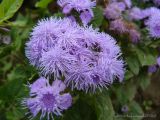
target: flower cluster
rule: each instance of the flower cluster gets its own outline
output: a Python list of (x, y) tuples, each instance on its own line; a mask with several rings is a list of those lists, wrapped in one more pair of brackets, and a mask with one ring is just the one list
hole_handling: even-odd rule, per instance
[(54, 114), (58, 116), (62, 115), (61, 113), (62, 111), (67, 109), (71, 106), (72, 100), (71, 94), (67, 93), (60, 94), (60, 92), (64, 91), (65, 87), (66, 88), (65, 84), (61, 81), (60, 80), (56, 80), (50, 85), (48, 80), (42, 77), (40, 78), (32, 84), (29, 85), (30, 91), (30, 96), (29, 98), (25, 98), (22, 103), (23, 106), (29, 108), (31, 114), (30, 118), (37, 116), (37, 114), (41, 112), (41, 114), (40, 118), (48, 117), (46, 118), (49, 120), (51, 116), (52, 119), (54, 115)]
[[(69, 87), (73, 90), (74, 88), (87, 92), (89, 91), (94, 93), (96, 89), (107, 88), (111, 84), (112, 84), (114, 79), (119, 79), (119, 81), (122, 81), (124, 76), (124, 63), (121, 58), (121, 54), (120, 49), (113, 38), (107, 34), (98, 32), (98, 30), (94, 30), (91, 26), (80, 27), (76, 22), (72, 22), (72, 20), (67, 18), (62, 19), (52, 18), (53, 17), (39, 21), (38, 23), (34, 28), (31, 34), (30, 39), (26, 44), (26, 54), (31, 64), (37, 68), (40, 72), (41, 76), (45, 76), (46, 78), (53, 79), (54, 77), (54, 81), (51, 86), (48, 80), (42, 77), (35, 82), (29, 86), (30, 90), (30, 97), (23, 100), (23, 105), (29, 108), (30, 112), (32, 113), (32, 117), (35, 117), (41, 111), (41, 118), (47, 116), (48, 118), (53, 117), (53, 114), (57, 115), (61, 115), (61, 111), (68, 109), (71, 105), (72, 98), (70, 94), (60, 94), (60, 92), (64, 91), (65, 87)], [(64, 83), (61, 81), (58, 79), (63, 79)]]
[(141, 20), (145, 19), (145, 24), (147, 27), (147, 28), (149, 31), (150, 36), (156, 38), (160, 38), (160, 9), (159, 9), (155, 7), (147, 8), (143, 10), (139, 8), (135, 7), (136, 8), (132, 8), (130, 12), (130, 17), (134, 20)]
[[(136, 27), (134, 24), (129, 22), (130, 21), (125, 21), (123, 18), (123, 12), (127, 11), (126, 10), (131, 8), (132, 4), (133, 3), (129, 0), (124, 0), (120, 2), (117, 0), (113, 0), (115, 1), (110, 1), (109, 4), (107, 4), (105, 9), (104, 12), (105, 17), (109, 20), (110, 24), (110, 25), (109, 29), (113, 31), (115, 31), (121, 34), (127, 34), (132, 42), (135, 43), (136, 43), (140, 40), (140, 36), (141, 36)], [(131, 18), (133, 16), (130, 16), (130, 20)], [(137, 13), (136, 15), (138, 16)]]
[(57, 2), (59, 6), (63, 8), (63, 13), (66, 14), (70, 14), (72, 10), (76, 10), (79, 14), (80, 12), (80, 17), (83, 23), (84, 25), (85, 23), (85, 25), (89, 23), (94, 15), (92, 9), (96, 4), (96, 3), (95, 1), (87, 0), (58, 0), (58, 2)]
[(120, 57), (121, 53), (120, 54), (120, 49), (116, 44), (115, 40), (110, 36), (104, 33), (100, 33), (96, 30), (91, 27), (81, 27), (67, 18), (63, 19), (49, 18), (50, 19), (41, 20), (35, 28), (34, 28), (29, 41), (26, 45), (27, 45), (26, 50), (26, 55), (30, 61), (30, 63), (39, 69), (42, 75), (51, 78), (51, 76), (54, 76), (54, 79), (61, 79), (63, 75), (65, 78), (65, 82), (67, 86), (71, 86), (72, 89), (76, 88), (79, 90), (90, 91), (94, 91), (98, 88), (106, 87), (111, 84), (116, 77), (121, 81), (123, 80), (124, 72), (124, 64)]

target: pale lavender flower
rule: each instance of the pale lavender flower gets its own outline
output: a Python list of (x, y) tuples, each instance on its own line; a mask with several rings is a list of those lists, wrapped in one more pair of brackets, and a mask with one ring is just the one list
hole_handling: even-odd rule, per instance
[(107, 19), (116, 19), (120, 18), (121, 14), (125, 9), (126, 8), (124, 3), (122, 2), (112, 2), (114, 3), (109, 3), (111, 4), (107, 5), (104, 11), (104, 14)]
[(149, 7), (151, 8), (147, 8), (143, 10), (143, 14), (145, 14), (142, 16), (146, 17), (150, 17), (154, 15), (158, 15), (157, 14), (159, 15), (160, 14), (160, 10), (158, 8), (154, 7)]
[(147, 28), (149, 31), (150, 36), (156, 38), (160, 38), (160, 14), (154, 14), (156, 15), (152, 15), (145, 23), (147, 26)]
[(149, 65), (148, 71), (149, 73), (153, 73), (157, 71), (157, 66), (155, 65), (151, 65), (150, 67)]
[(40, 60), (39, 68), (41, 69), (41, 73), (45, 75), (46, 76), (51, 75), (53, 74), (55, 78), (59, 78), (67, 72), (72, 69), (74, 69), (74, 66), (76, 66), (78, 59), (77, 61), (77, 57), (69, 53), (69, 51), (64, 50), (61, 48), (56, 47), (51, 50), (43, 54), (41, 59)]
[(157, 63), (160, 68), (160, 57), (157, 58)]
[[(40, 113), (40, 119), (47, 117), (48, 120), (53, 118), (54, 115), (58, 115), (56, 116), (62, 115), (61, 112), (67, 109), (71, 106), (72, 102), (72, 98), (70, 94), (68, 93), (59, 93), (62, 92), (66, 88), (65, 84), (61, 81), (59, 80), (55, 80), (52, 84), (51, 86), (48, 81), (44, 78), (39, 78), (37, 83), (37, 81), (29, 86), (32, 86), (30, 87), (36, 89), (36, 91), (33, 91), (35, 92), (31, 94), (29, 98), (25, 98), (22, 102), (22, 105), (28, 108), (31, 114), (30, 118), (34, 118), (35, 117)], [(35, 86), (36, 83), (39, 86)]]
[(123, 20), (121, 19), (117, 19), (110, 22), (110, 28), (108, 29), (119, 32), (120, 33), (124, 33), (128, 30), (127, 29)]
[[(53, 48), (54, 48), (54, 46), (58, 44), (62, 44), (64, 47), (68, 47), (69, 45), (76, 44), (75, 42), (70, 39), (72, 38), (71, 36), (75, 35), (78, 30), (74, 28), (76, 24), (77, 23), (73, 23), (70, 19), (60, 19), (52, 18), (53, 17), (45, 19), (44, 19), (38, 22), (38, 23), (34, 28), (32, 34), (31, 32), (30, 42), (29, 40), (26, 44), (26, 48), (25, 52), (27, 57), (32, 65), (37, 66), (39, 65), (39, 61), (42, 56), (43, 53), (48, 51)], [(69, 34), (68, 34), (67, 30), (70, 30)]]
[(33, 84), (29, 84), (30, 91), (30, 95), (31, 95), (37, 92), (41, 89), (43, 89), (43, 87), (45, 87), (48, 83), (48, 79), (47, 81), (44, 77), (40, 77), (40, 78), (36, 80)]
[(58, 2), (57, 2), (59, 6), (63, 8), (67, 5), (70, 5), (71, 7), (79, 12), (85, 10), (89, 10), (95, 6), (96, 5), (96, 1), (86, 0), (58, 0)]
[[(116, 77), (120, 81), (122, 81), (124, 76), (124, 65), (123, 60), (120, 59), (121, 54), (120, 49), (116, 42), (112, 37), (107, 34), (103, 33), (99, 33), (98, 30), (95, 30), (90, 26), (81, 27), (67, 19), (59, 20), (59, 25), (53, 29), (60, 31), (56, 35), (56, 41), (52, 46), (47, 49), (44, 48), (47, 46), (41, 45), (40, 46), (43, 51), (40, 55), (41, 55), (38, 60), (38, 64), (36, 66), (40, 71), (40, 73), (47, 77), (51, 78), (53, 75), (55, 79), (61, 79), (64, 75), (65, 79), (65, 83), (70, 86), (79, 90), (90, 91), (95, 91), (97, 88), (100, 89), (109, 85), (113, 82)], [(37, 34), (33, 34), (32, 38), (38, 35)], [(36, 39), (31, 39), (31, 41), (36, 41)], [(42, 40), (46, 41), (49, 39), (44, 39)], [(28, 47), (32, 47), (31, 43)], [(32, 53), (32, 51), (29, 52)]]
[(81, 13), (80, 17), (82, 21), (83, 24), (86, 25), (90, 22), (93, 16), (92, 13), (91, 15), (89, 11), (85, 11)]
[(82, 38), (85, 45), (83, 49), (87, 49), (81, 53), (78, 54), (79, 58), (79, 63), (77, 67), (73, 70), (68, 72), (65, 77), (66, 77), (65, 83), (73, 89), (76, 88), (79, 90), (83, 90), (87, 92), (92, 90), (94, 93), (97, 88), (101, 90), (101, 88), (106, 87), (107, 87), (111, 84), (112, 84), (114, 79), (117, 78), (121, 81), (123, 80), (124, 74), (124, 65), (123, 60), (119, 59), (120, 54), (120, 50), (115, 41), (112, 37), (108, 35), (103, 33), (99, 33), (98, 31), (94, 30), (90, 27), (87, 27), (83, 29)]
[(63, 8), (63, 13), (65, 14), (69, 14), (71, 11), (73, 9), (80, 13), (81, 13), (81, 16), (80, 17), (83, 23), (86, 24), (90, 22), (92, 17), (94, 16), (93, 13), (92, 8), (94, 8), (96, 4), (96, 1), (86, 0), (58, 0), (58, 2), (57, 2), (59, 6)]
[(130, 10), (129, 15), (130, 19), (136, 20), (140, 20), (146, 18), (146, 14), (145, 16), (144, 11), (137, 7), (134, 7)]

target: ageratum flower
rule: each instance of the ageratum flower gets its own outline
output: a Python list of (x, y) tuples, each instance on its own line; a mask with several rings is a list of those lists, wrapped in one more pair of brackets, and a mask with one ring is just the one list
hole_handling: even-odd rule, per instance
[(125, 4), (122, 2), (112, 2), (114, 3), (109, 3), (111, 4), (107, 5), (104, 11), (104, 14), (107, 19), (116, 19), (120, 18), (121, 14), (126, 8)]
[(143, 10), (143, 16), (145, 17), (149, 17), (153, 15), (160, 14), (160, 10), (158, 8), (154, 7), (149, 7), (151, 8), (147, 8)]
[(71, 11), (73, 9), (80, 13), (81, 14), (80, 17), (82, 21), (84, 24), (88, 24), (91, 20), (91, 19), (94, 15), (93, 14), (92, 8), (95, 7), (96, 3), (96, 1), (86, 0), (58, 0), (58, 2), (57, 2), (59, 6), (63, 8), (63, 13), (65, 14), (69, 14)]
[(123, 60), (119, 59), (120, 55), (121, 55), (119, 47), (116, 44), (115, 40), (110, 36), (104, 33), (100, 33), (96, 30), (95, 30), (91, 27), (85, 27), (87, 28), (82, 28), (81, 39), (78, 40), (81, 40), (82, 49), (86, 50), (84, 52), (80, 52), (77, 54), (78, 56), (79, 63), (76, 69), (76, 66), (75, 69), (69, 71), (66, 75), (65, 83), (73, 89), (76, 88), (79, 90), (83, 90), (87, 92), (89, 91), (93, 91), (94, 92), (97, 88), (101, 90), (101, 88), (106, 87), (107, 87), (111, 84), (112, 84), (114, 79), (117, 78), (121, 81), (123, 80), (124, 74), (124, 65)]
[[(62, 19), (64, 20), (53, 18), (52, 17), (50, 18), (44, 19), (38, 22), (38, 23), (34, 28), (31, 34), (30, 39), (31, 40), (26, 43), (26, 48), (25, 52), (27, 57), (32, 65), (37, 66), (39, 66), (39, 61), (42, 56), (42, 54), (46, 52), (55, 47), (55, 44), (56, 46), (58, 41), (58, 44), (62, 44), (65, 48), (66, 47), (73, 43), (74, 45), (74, 40), (68, 39), (71, 35), (76, 34), (76, 30), (78, 29), (74, 29), (74, 28), (70, 26), (74, 26), (74, 23), (69, 19)], [(66, 34), (67, 29), (65, 28), (69, 28), (70, 29), (70, 33), (68, 35), (68, 31)]]
[[(103, 33), (99, 33), (98, 30), (95, 30), (91, 27), (81, 27), (66, 18), (64, 19), (52, 19), (54, 18), (44, 21), (54, 24), (52, 21), (59, 21), (59, 25), (52, 30), (56, 29), (60, 32), (56, 36), (56, 41), (53, 46), (42, 52), (38, 60), (38, 65), (36, 66), (44, 76), (51, 78), (53, 75), (55, 79), (65, 78), (65, 83), (73, 89), (75, 88), (79, 90), (90, 91), (94, 91), (98, 88), (106, 87), (113, 83), (114, 79), (118, 79), (121, 81), (123, 80), (124, 72), (124, 64), (122, 59), (121, 61), (121, 54), (120, 49), (113, 38), (107, 34)], [(32, 39), (28, 42), (35, 41), (37, 39)], [(40, 47), (43, 50), (44, 45)], [(33, 54), (32, 51), (28, 52)], [(32, 36), (33, 38), (36, 34)], [(43, 39), (44, 41), (48, 39)], [(27, 47), (32, 47), (31, 45)]]
[(160, 13), (158, 14), (153, 15), (147, 20), (148, 21), (144, 23), (147, 25), (147, 28), (149, 31), (150, 36), (156, 38), (160, 38)]
[(117, 31), (119, 33), (123, 33), (127, 32), (127, 29), (123, 20), (121, 19), (117, 19), (110, 22), (110, 28), (108, 29), (115, 31)]
[(144, 14), (144, 10), (141, 10), (141, 9), (137, 7), (134, 7), (130, 10), (129, 15), (130, 19), (136, 20), (140, 20), (145, 18), (148, 17)]
[(65, 84), (61, 81), (59, 80), (55, 80), (52, 84), (51, 86), (48, 81), (48, 80), (42, 77), (33, 83), (34, 84), (29, 85), (30, 90), (30, 94), (31, 93), (29, 98), (25, 98), (22, 103), (22, 105), (28, 108), (31, 114), (30, 118), (33, 118), (37, 116), (39, 112), (41, 114), (40, 119), (47, 117), (48, 120), (51, 118), (52, 120), (54, 115), (58, 115), (56, 116), (62, 115), (61, 113), (62, 111), (67, 109), (71, 106), (72, 100), (71, 94), (67, 93), (60, 94), (60, 92), (64, 91), (65, 87), (66, 88)]

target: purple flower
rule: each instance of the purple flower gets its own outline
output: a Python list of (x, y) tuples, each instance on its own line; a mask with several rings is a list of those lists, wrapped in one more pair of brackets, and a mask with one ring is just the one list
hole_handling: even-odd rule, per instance
[(57, 2), (59, 6), (63, 8), (63, 13), (65, 14), (69, 14), (71, 11), (73, 9), (80, 13), (81, 13), (80, 17), (83, 23), (86, 24), (90, 22), (92, 17), (94, 16), (93, 13), (92, 8), (95, 7), (96, 3), (96, 1), (86, 0), (58, 0), (58, 2)]
[[(62, 111), (67, 109), (71, 106), (72, 102), (72, 98), (70, 94), (68, 93), (63, 93), (63, 94), (59, 92), (65, 91), (63, 90), (67, 87), (65, 85), (62, 81), (58, 80), (55, 80), (52, 84), (51, 86), (48, 81), (44, 78), (39, 78), (36, 82), (30, 85), (31, 87), (31, 92), (33, 88), (37, 90), (32, 93), (29, 98), (25, 98), (22, 103), (22, 105), (26, 107), (30, 110), (31, 116), (31, 118), (34, 118), (39, 113), (41, 113), (40, 119), (44, 118), (46, 115), (48, 120), (49, 120), (51, 116), (51, 118), (52, 120), (54, 115), (58, 115), (56, 116), (62, 115), (61, 113)], [(38, 86), (35, 86), (36, 85)]]
[[(26, 44), (26, 48), (25, 52), (27, 57), (32, 65), (37, 66), (39, 65), (39, 61), (42, 56), (42, 54), (46, 52), (55, 47), (55, 45), (60, 44), (62, 44), (64, 47), (70, 46), (68, 45), (77, 44), (73, 42), (75, 41), (70, 39), (73, 34), (75, 35), (78, 30), (74, 28), (76, 24), (77, 23), (73, 22), (69, 19), (61, 19), (51, 18), (53, 17), (45, 19), (44, 19), (38, 22), (38, 23), (33, 30), (32, 34), (31, 32), (30, 42), (29, 40)], [(70, 32), (71, 33), (66, 32), (69, 28)], [(66, 45), (67, 43), (67, 46)]]
[(43, 54), (41, 60), (40, 58), (40, 63), (39, 68), (41, 69), (41, 73), (45, 75), (46, 76), (51, 75), (53, 74), (55, 78), (59, 78), (63, 75), (68, 71), (75, 68), (73, 67), (76, 66), (78, 60), (77, 60), (76, 56), (73, 55), (68, 52), (67, 51), (57, 47), (55, 47), (55, 48)]
[(116, 31), (120, 33), (124, 33), (128, 30), (127, 29), (123, 20), (121, 19), (117, 19), (115, 20), (110, 22), (110, 28), (108, 29)]
[(34, 83), (29, 85), (30, 91), (30, 95), (31, 95), (37, 92), (48, 84), (48, 81), (43, 77), (39, 77), (41, 78), (37, 79)]
[(81, 13), (80, 17), (82, 21), (83, 24), (86, 25), (90, 22), (93, 16), (89, 11), (85, 11)]
[(86, 49), (86, 50), (77, 54), (79, 59), (79, 63), (77, 69), (75, 66), (75, 69), (68, 72), (65, 77), (66, 77), (65, 83), (73, 89), (76, 88), (79, 90), (83, 90), (87, 92), (92, 90), (94, 93), (97, 88), (101, 90), (101, 88), (106, 87), (113, 83), (114, 78), (119, 78), (120, 81), (122, 81), (124, 76), (124, 65), (123, 60), (119, 59), (120, 54), (120, 50), (115, 41), (112, 37), (108, 35), (103, 33), (99, 33), (98, 31), (94, 30), (91, 27), (87, 28), (87, 27), (83, 29), (82, 38), (84, 43), (83, 44), (82, 49)]
[(157, 63), (160, 68), (160, 57), (157, 58)]
[(157, 71), (157, 66), (155, 65), (151, 65), (153, 66), (149, 66), (148, 71), (149, 73), (153, 73)]
[[(98, 30), (94, 30), (91, 26), (87, 26), (81, 27), (76, 23), (71, 22), (71, 20), (67, 19), (58, 19), (59, 25), (52, 30), (57, 31), (59, 32), (56, 35), (56, 40), (52, 38), (49, 45), (40, 45), (42, 52), (40, 50), (40, 56), (38, 59), (38, 64), (35, 65), (40, 71), (42, 75), (50, 78), (53, 77), (56, 79), (60, 79), (65, 77), (65, 82), (67, 86), (71, 86), (72, 89), (75, 88), (79, 90), (90, 91), (95, 91), (97, 88), (100, 89), (109, 85), (113, 83), (114, 79), (117, 78), (122, 82), (124, 75), (124, 65), (123, 60), (120, 59), (121, 54), (120, 49), (116, 42), (112, 37), (107, 34), (98, 32)], [(32, 37), (36, 37), (38, 35), (32, 33)], [(30, 42), (37, 41), (36, 38), (29, 41)], [(29, 53), (35, 55), (34, 51), (29, 51)], [(52, 23), (52, 19), (50, 19), (46, 22)], [(48, 39), (43, 38), (42, 41), (48, 41)], [(32, 43), (28, 47), (32, 47)], [(44, 31), (37, 31), (42, 33)], [(50, 46), (51, 43), (55, 45)], [(50, 28), (51, 32), (52, 34), (52, 31)]]
[(135, 7), (131, 9), (129, 13), (130, 20), (131, 19), (136, 20), (140, 20), (145, 18), (146, 16), (144, 13), (144, 11), (137, 7)]
[(160, 10), (158, 8), (154, 7), (149, 7), (151, 8), (147, 8), (143, 10), (143, 14), (145, 14), (142, 16), (146, 17), (149, 17), (155, 15), (160, 14)]
[(160, 14), (154, 14), (156, 15), (152, 15), (145, 23), (147, 26), (147, 28), (149, 31), (150, 36), (156, 38), (160, 38)]
[(126, 8), (124, 3), (122, 2), (112, 2), (114, 3), (110, 3), (110, 4), (106, 6), (104, 13), (105, 17), (108, 19), (116, 19), (120, 18), (121, 14), (125, 9)]

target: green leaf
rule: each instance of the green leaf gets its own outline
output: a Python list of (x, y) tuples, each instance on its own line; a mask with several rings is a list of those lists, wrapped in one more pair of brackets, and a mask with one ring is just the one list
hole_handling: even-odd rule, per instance
[(134, 76), (134, 74), (130, 71), (127, 70), (125, 73), (125, 78), (123, 79), (128, 80)]
[(151, 79), (149, 75), (146, 73), (142, 73), (141, 71), (141, 74), (136, 78), (139, 80), (137, 80), (141, 88), (144, 90), (147, 88), (150, 83), (150, 79)]
[(94, 105), (96, 113), (98, 118), (97, 120), (113, 120), (115, 114), (114, 113), (114, 112), (111, 100), (108, 94), (106, 93), (101, 93), (103, 94), (96, 95), (94, 98)]
[(130, 56), (126, 58), (127, 63), (131, 71), (136, 75), (139, 73), (140, 66), (139, 61), (136, 56)]
[(135, 96), (136, 92), (137, 89), (135, 88), (137, 88), (135, 83), (133, 82), (135, 81), (129, 80), (131, 81), (126, 81), (124, 84), (118, 85), (114, 87), (113, 86), (113, 90), (115, 93), (117, 98), (116, 98), (118, 102), (122, 105), (123, 105), (133, 100), (134, 96)]
[(6, 20), (7, 20), (13, 16), (21, 6), (23, 2), (23, 0), (3, 0), (1, 4), (0, 5), (0, 23), (1, 23)]
[(129, 103), (128, 107), (129, 105), (129, 113), (127, 113), (130, 117), (130, 115), (134, 117), (131, 117), (131, 120), (142, 120), (143, 116), (143, 111), (141, 107), (137, 102), (133, 101), (134, 102)]
[(93, 9), (94, 15), (94, 17), (92, 21), (92, 25), (95, 27), (97, 27), (101, 26), (103, 19), (104, 19), (103, 15), (103, 11), (102, 7), (98, 6), (97, 7)]
[(149, 65), (157, 64), (156, 63), (157, 53), (155, 49), (154, 51), (151, 47), (150, 49), (148, 48), (138, 48), (138, 46), (135, 50), (138, 56), (138, 58), (142, 66)]
[(94, 111), (90, 105), (85, 102), (87, 101), (79, 100), (74, 104), (73, 104), (71, 108), (66, 111), (66, 112), (60, 120), (97, 120)]
[(35, 6), (41, 8), (46, 8), (50, 2), (54, 1), (52, 0), (41, 0), (37, 2)]

